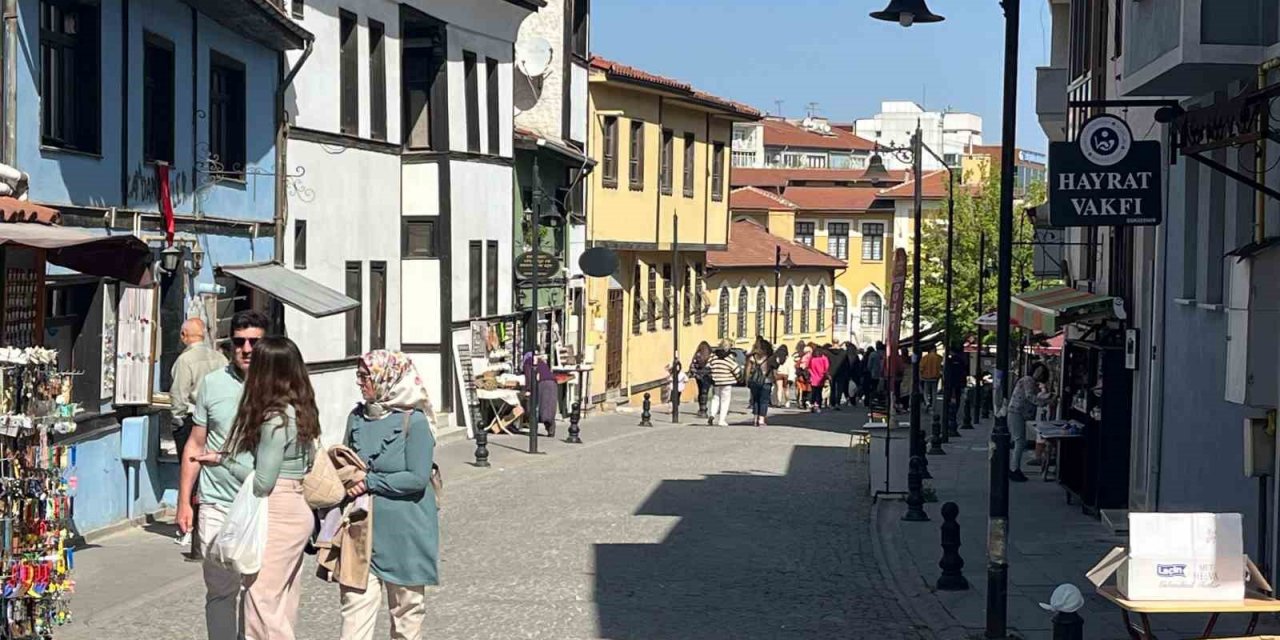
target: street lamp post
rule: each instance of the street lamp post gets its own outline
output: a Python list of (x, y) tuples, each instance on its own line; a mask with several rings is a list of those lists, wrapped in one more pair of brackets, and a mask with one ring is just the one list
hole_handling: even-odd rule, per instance
[(543, 195), (538, 157), (534, 154), (532, 169), (532, 190), (531, 231), (532, 235), (531, 248), (533, 267), (531, 271), (531, 301), (527, 332), (528, 350), (532, 355), (533, 363), (528, 374), (531, 379), (525, 381), (530, 392), (529, 401), (530, 414), (528, 422), (529, 426), (529, 454), (538, 454), (538, 433), (539, 399), (537, 375), (537, 358), (539, 350), (539, 309), (541, 230), (542, 199)]
[[(1010, 437), (1004, 403), (1008, 381), (1013, 224), (1014, 155), (1016, 139), (1016, 110), (1020, 0), (1000, 0), (1005, 16), (1005, 50), (1004, 54), (1000, 208), (999, 217), (997, 298), (997, 346), (994, 388), (995, 425), (991, 436), (989, 512), (987, 548), (988, 558), (985, 637), (990, 638), (1007, 638), (1007, 610), (1009, 503), (1008, 486)], [(906, 28), (916, 23), (940, 22), (944, 18), (930, 12), (924, 0), (892, 0), (885, 10), (871, 14), (873, 18), (897, 22)]]

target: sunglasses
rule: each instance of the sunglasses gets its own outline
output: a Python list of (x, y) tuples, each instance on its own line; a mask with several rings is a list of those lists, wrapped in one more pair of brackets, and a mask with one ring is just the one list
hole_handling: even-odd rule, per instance
[(234, 337), (230, 339), (236, 348), (241, 348), (247, 344), (252, 349), (261, 338), (238, 337)]

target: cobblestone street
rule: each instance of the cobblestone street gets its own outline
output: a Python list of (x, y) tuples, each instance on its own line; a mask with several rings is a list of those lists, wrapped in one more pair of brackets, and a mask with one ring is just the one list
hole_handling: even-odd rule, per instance
[[(548, 455), (533, 457), (514, 452), (524, 440), (495, 439), (494, 468), (479, 471), (463, 464), (471, 443), (457, 441), (439, 449), (449, 481), (443, 518), (442, 586), (430, 592), (429, 639), (625, 639), (924, 638), (902, 611), (873, 555), (868, 522), (870, 503), (860, 486), (866, 475), (847, 455), (849, 424), (861, 424), (863, 414), (845, 411), (815, 416), (797, 413), (775, 416), (769, 428), (693, 426), (690, 416), (678, 427), (655, 413), (656, 429), (637, 429), (633, 413), (599, 417), (583, 423), (588, 446), (572, 449), (552, 442)], [(117, 534), (78, 555), (78, 622), (59, 631), (60, 640), (144, 637), (159, 639), (203, 638), (203, 590), (197, 564), (183, 562), (163, 527)], [(299, 639), (337, 638), (337, 589), (314, 579), (307, 564)]]

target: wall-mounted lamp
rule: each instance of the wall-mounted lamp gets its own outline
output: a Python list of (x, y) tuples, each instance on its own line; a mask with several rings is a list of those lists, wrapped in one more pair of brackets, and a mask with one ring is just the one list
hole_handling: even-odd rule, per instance
[(192, 243), (190, 251), (191, 263), (193, 272), (199, 273), (202, 269), (205, 252), (198, 243)]
[(160, 252), (160, 257), (161, 269), (167, 273), (174, 273), (179, 267), (182, 256), (182, 251), (178, 246), (170, 245)]

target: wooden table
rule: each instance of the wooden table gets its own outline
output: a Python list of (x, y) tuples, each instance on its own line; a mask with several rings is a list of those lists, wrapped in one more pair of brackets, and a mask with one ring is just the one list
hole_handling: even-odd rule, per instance
[[(1152, 640), (1156, 637), (1151, 630), (1149, 614), (1208, 614), (1209, 618), (1200, 638), (1211, 638), (1215, 626), (1221, 614), (1248, 614), (1250, 618), (1244, 636), (1253, 634), (1261, 614), (1280, 612), (1280, 601), (1268, 595), (1254, 591), (1247, 592), (1244, 600), (1238, 601), (1134, 601), (1123, 598), (1114, 586), (1097, 587), (1097, 594), (1119, 607), (1127, 630), (1132, 640)], [(1130, 617), (1130, 613), (1137, 614), (1141, 625), (1133, 623)]]

